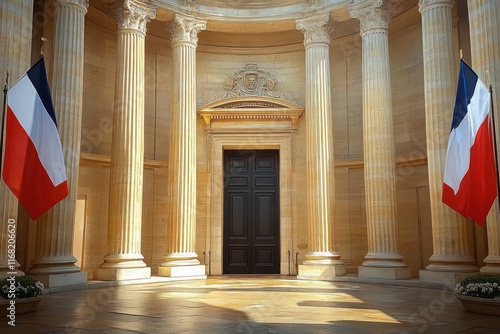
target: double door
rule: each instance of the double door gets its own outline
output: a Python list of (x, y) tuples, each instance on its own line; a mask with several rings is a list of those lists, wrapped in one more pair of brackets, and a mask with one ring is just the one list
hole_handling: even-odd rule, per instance
[(224, 218), (223, 273), (228, 274), (279, 274), (280, 270), (279, 197), (279, 150), (225, 150), (224, 155)]

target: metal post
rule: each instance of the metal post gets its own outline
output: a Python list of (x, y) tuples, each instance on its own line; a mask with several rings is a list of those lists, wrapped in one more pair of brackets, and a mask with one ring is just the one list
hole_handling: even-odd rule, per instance
[(209, 249), (208, 254), (208, 275), (211, 276), (211, 252)]
[(298, 260), (299, 252), (296, 252), (296, 275), (298, 275)]
[(2, 120), (0, 138), (0, 171), (2, 171), (3, 167), (3, 143), (6, 118), (5, 120), (6, 114), (7, 95), (8, 89), (8, 84), (9, 74), (7, 71), (6, 75), (5, 84), (3, 90), (4, 94), (3, 99)]
[(291, 275), (291, 253), (289, 249), (288, 252), (288, 275)]
[(491, 104), (492, 126), (493, 132), (494, 146), (495, 164), (496, 170), (497, 192), (497, 200), (500, 210), (500, 181), (498, 173), (498, 165), (499, 167), (498, 161), (496, 133), (495, 119), (494, 115), (493, 94), (493, 89), (491, 83), (489, 87), (490, 93)]

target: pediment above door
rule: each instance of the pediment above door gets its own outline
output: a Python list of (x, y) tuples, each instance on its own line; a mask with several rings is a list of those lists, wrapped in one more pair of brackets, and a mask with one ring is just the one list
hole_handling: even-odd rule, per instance
[(249, 63), (235, 72), (224, 81), (222, 90), (211, 94), (209, 101), (206, 105), (197, 110), (204, 120), (207, 130), (238, 128), (256, 131), (278, 128), (296, 129), (297, 122), (304, 109), (295, 103), (291, 94), (286, 92), (282, 92), (277, 89), (278, 83), (277, 78), (271, 73), (260, 68), (254, 63)]
[[(251, 125), (247, 123), (261, 124), (265, 123), (265, 128), (274, 125), (279, 128), (285, 126), (291, 129), (296, 129), (296, 123), (303, 112), (303, 108), (293, 103), (274, 98), (266, 97), (245, 96), (221, 100), (207, 105), (199, 109), (198, 112), (202, 117), (205, 123), (207, 130), (212, 129), (214, 124), (216, 128), (225, 125), (220, 122), (225, 122), (226, 125), (231, 124), (238, 127)], [(285, 122), (290, 124), (280, 124)]]

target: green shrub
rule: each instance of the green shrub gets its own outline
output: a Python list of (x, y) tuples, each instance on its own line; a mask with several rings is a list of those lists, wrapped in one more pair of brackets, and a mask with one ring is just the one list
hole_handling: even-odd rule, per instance
[(466, 296), (469, 296), (485, 298), (493, 298), (500, 295), (500, 277), (496, 276), (480, 274), (476, 274), (468, 277), (464, 279), (461, 283), (457, 284), (455, 289), (455, 293)]
[(8, 277), (0, 281), (0, 294), (3, 299), (14, 299), (35, 297), (43, 294), (44, 286), (40, 281), (34, 279), (30, 276), (25, 275), (23, 276), (14, 276)]

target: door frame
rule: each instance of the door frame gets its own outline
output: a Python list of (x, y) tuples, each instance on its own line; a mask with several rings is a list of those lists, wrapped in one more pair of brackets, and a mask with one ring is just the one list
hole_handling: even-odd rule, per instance
[[(224, 170), (223, 166), (224, 150), (256, 150), (275, 149), (279, 150), (280, 200), (280, 274), (285, 275), (289, 274), (288, 251), (292, 252), (294, 237), (292, 203), (292, 175), (294, 158), (293, 153), (293, 130), (279, 133), (255, 131), (251, 133), (210, 133), (208, 137), (207, 148), (209, 152), (207, 156), (209, 173), (209, 184), (207, 188), (207, 194), (209, 198), (207, 210), (207, 219), (208, 223), (206, 237), (206, 243), (210, 252), (210, 274), (221, 275), (223, 271), (223, 218)], [(290, 264), (291, 274), (295, 274), (295, 266)]]

